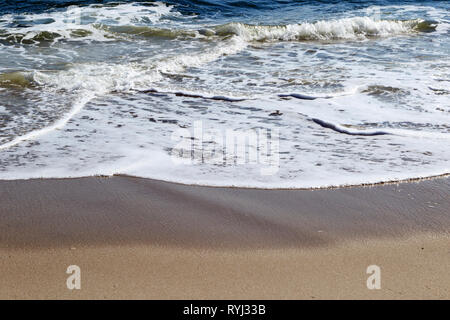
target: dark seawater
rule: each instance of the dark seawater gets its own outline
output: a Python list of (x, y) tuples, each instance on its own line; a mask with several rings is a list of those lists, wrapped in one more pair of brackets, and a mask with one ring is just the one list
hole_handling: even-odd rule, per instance
[[(387, 181), (450, 173), (450, 1), (302, 1), (298, 0), (212, 1), (110, 1), (80, 0), (15, 1), (5, 0), (0, 3), (0, 179), (126, 174), (195, 184), (279, 188), (321, 187)], [(231, 156), (228, 135), (235, 133), (235, 149)]]
[[(245, 17), (264, 16), (269, 17), (274, 15), (286, 16), (287, 11), (302, 11), (301, 6), (307, 6), (313, 8), (318, 16), (323, 15), (367, 8), (373, 6), (393, 6), (397, 5), (432, 6), (444, 8), (448, 8), (448, 4), (446, 0), (440, 1), (428, 0), (424, 1), (412, 0), (320, 0), (257, 0), (251, 1), (229, 0), (216, 1), (198, 0), (182, 0), (178, 1), (163, 1), (167, 4), (176, 6), (178, 12), (188, 15), (195, 14), (203, 18), (223, 18), (225, 17), (239, 19)], [(106, 5), (113, 5), (119, 3), (149, 3), (158, 1), (138, 0), (125, 0), (121, 1), (113, 0), (47, 0), (43, 1), (39, 0), (28, 0), (24, 1), (8, 0), (4, 0), (0, 5), (0, 13), (39, 13), (51, 10), (63, 10), (71, 6)]]
[[(193, 1), (185, 0), (179, 1), (167, 1), (164, 3), (175, 5), (179, 5), (181, 9), (188, 13), (209, 14), (218, 12), (223, 13), (234, 12), (235, 15), (240, 15), (246, 11), (270, 10), (299, 5), (312, 4), (318, 6), (328, 6), (358, 9), (367, 7), (373, 5), (404, 5), (408, 4), (413, 5), (432, 5), (440, 2), (444, 3), (447, 1), (437, 1), (397, 0), (356, 0), (352, 1), (338, 0), (257, 0), (251, 1), (229, 0), (212, 1), (202, 0)], [(76, 1), (72, 0), (27, 0), (23, 1), (11, 0), (4, 0), (0, 5), (1, 13), (22, 12), (41, 12), (45, 10), (63, 8), (73, 5), (107, 4), (110, 3), (125, 3), (129, 2), (140, 3), (153, 2), (146, 0), (128, 1), (106, 0), (80, 0)]]

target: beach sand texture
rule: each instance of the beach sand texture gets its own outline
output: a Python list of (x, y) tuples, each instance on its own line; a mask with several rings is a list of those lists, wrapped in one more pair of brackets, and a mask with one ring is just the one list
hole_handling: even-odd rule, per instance
[[(322, 190), (266, 190), (189, 186), (131, 177), (13, 181), (0, 181), (0, 298), (113, 299), (127, 298), (164, 299), (351, 299), (393, 298), (398, 299), (433, 298), (450, 299), (450, 206), (449, 193), (450, 179), (446, 178), (407, 183)], [(80, 265), (82, 277), (82, 290), (68, 290), (66, 286), (68, 265)], [(367, 290), (366, 267), (377, 264), (381, 269), (381, 290)]]

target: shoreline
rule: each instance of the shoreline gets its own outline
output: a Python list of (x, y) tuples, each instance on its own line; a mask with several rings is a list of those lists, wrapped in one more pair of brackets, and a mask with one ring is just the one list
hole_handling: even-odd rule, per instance
[(414, 183), (430, 180), (450, 178), (450, 173), (446, 171), (446, 173), (427, 175), (409, 178), (377, 181), (378, 182), (351, 183), (339, 185), (334, 185), (315, 187), (260, 187), (250, 186), (201, 184), (179, 182), (168, 179), (158, 178), (150, 178), (125, 174), (118, 174), (106, 175), (102, 174), (85, 176), (55, 177), (37, 177), (29, 178), (7, 179), (0, 179), (0, 182), (17, 181), (52, 180), (73, 180), (78, 179), (93, 178), (97, 179), (101, 178), (105, 179), (117, 177), (140, 179), (163, 182), (164, 183), (169, 183), (177, 185), (186, 186), (210, 188), (228, 188), (239, 189), (262, 190), (290, 190), (292, 191), (297, 190), (301, 191), (330, 190), (348, 188), (372, 187), (395, 184)]
[[(450, 263), (450, 178), (432, 179), (411, 183), (319, 190), (268, 190), (190, 186), (132, 177), (116, 176), (108, 178), (45, 179), (0, 181), (0, 298), (113, 299), (370, 299), (450, 298), (448, 267)], [(65, 286), (67, 265), (79, 265), (83, 274), (82, 290), (69, 291)], [(367, 290), (366, 285), (366, 267), (372, 264), (380, 265), (382, 273), (382, 290)]]
[[(83, 178), (96, 177), (100, 178), (123, 177), (140, 179), (144, 179), (186, 186), (195, 186), (209, 188), (231, 188), (240, 189), (263, 190), (292, 190), (290, 191), (298, 190), (300, 191), (329, 190), (347, 188), (371, 187), (394, 184), (413, 183), (430, 180), (450, 178), (450, 173), (443, 173), (434, 175), (419, 177), (394, 180), (390, 180), (375, 182), (371, 182), (355, 184), (332, 185), (328, 186), (320, 187), (291, 188), (276, 187), (274, 188), (254, 187), (230, 186), (212, 185), (196, 184), (192, 184), (160, 179), (147, 178), (143, 177), (124, 174), (114, 174), (110, 176), (104, 175), (81, 177), (55, 178), (19, 179), (24, 181), (28, 180), (69, 179)], [(5, 181), (12, 181), (10, 180), (2, 180)]]

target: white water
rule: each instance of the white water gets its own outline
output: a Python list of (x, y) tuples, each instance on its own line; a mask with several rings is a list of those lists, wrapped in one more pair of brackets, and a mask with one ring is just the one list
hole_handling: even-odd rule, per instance
[[(168, 41), (133, 39), (114, 45), (122, 47), (128, 58), (111, 61), (89, 56), (89, 61), (83, 63), (82, 50), (64, 43), (55, 47), (54, 58), (30, 51), (23, 51), (20, 56), (42, 66), (32, 72), (32, 80), (42, 91), (42, 95), (59, 97), (71, 106), (65, 114), (48, 125), (10, 138), (0, 146), (0, 179), (15, 179), (123, 174), (194, 184), (271, 188), (294, 188), (323, 187), (397, 180), (449, 173), (450, 151), (449, 57), (444, 55), (446, 19), (439, 21), (435, 38), (420, 34), (415, 28), (422, 18), (399, 20), (378, 20), (367, 17), (343, 17), (318, 22), (291, 24), (276, 27), (254, 26), (238, 23), (207, 27), (215, 33), (198, 32), (197, 39)], [(174, 132), (193, 133), (195, 121), (201, 121), (205, 134), (215, 131), (218, 137), (229, 129), (237, 132), (257, 128), (279, 130), (280, 138), (274, 175), (263, 175), (264, 163), (237, 164), (230, 161), (221, 164), (197, 161), (180, 165), (169, 154), (179, 141), (173, 138)], [(181, 18), (174, 8), (160, 3), (153, 7), (144, 7), (128, 4), (99, 10), (92, 7), (81, 9), (85, 22), (81, 28), (93, 32), (82, 41), (93, 41), (91, 47), (106, 57), (109, 49), (98, 44), (119, 41), (94, 24), (111, 20), (116, 25), (147, 25), (199, 31), (205, 27), (184, 17), (173, 21), (165, 18)], [(54, 22), (27, 29), (26, 38), (44, 31), (57, 32), (64, 39), (72, 41), (72, 25), (66, 23), (79, 9), (71, 7), (71, 11), (37, 15), (29, 18), (52, 18)], [(368, 137), (342, 134), (311, 122), (314, 117), (353, 134), (383, 131), (390, 135)], [(46, 71), (39, 59), (70, 62), (69, 66), (60, 70)], [(280, 94), (299, 94), (318, 98), (314, 100), (281, 99)], [(341, 40), (335, 43), (308, 42), (303, 40)], [(238, 102), (222, 101), (217, 97), (248, 100)], [(139, 93), (153, 88), (165, 94)], [(282, 116), (270, 116), (276, 110), (281, 110)], [(181, 92), (199, 97), (176, 96)], [(7, 114), (8, 109), (0, 106), (0, 112)], [(433, 48), (426, 43), (433, 38)], [(194, 153), (202, 152), (197, 144)], [(126, 50), (132, 40), (134, 48)]]
[(248, 41), (257, 41), (266, 40), (270, 41), (281, 40), (285, 41), (304, 40), (336, 40), (340, 39), (351, 40), (365, 39), (368, 37), (385, 37), (411, 33), (415, 32), (417, 25), (424, 20), (397, 21), (377, 20), (370, 17), (353, 17), (327, 21), (320, 21), (313, 23), (291, 24), (283, 26), (257, 26), (247, 25), (240, 23), (233, 23), (222, 26), (216, 29), (216, 33), (233, 33)]

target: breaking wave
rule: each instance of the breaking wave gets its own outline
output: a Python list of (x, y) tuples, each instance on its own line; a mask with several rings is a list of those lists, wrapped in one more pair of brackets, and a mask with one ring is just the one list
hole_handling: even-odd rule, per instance
[[(134, 37), (178, 39), (189, 38), (228, 38), (235, 35), (246, 41), (307, 41), (320, 40), (324, 41), (337, 40), (361, 40), (376, 37), (385, 37), (423, 32), (432, 32), (436, 30), (438, 23), (434, 21), (427, 21), (419, 19), (401, 21), (397, 20), (377, 20), (370, 17), (356, 17), (331, 20), (324, 20), (311, 23), (280, 25), (252, 25), (239, 22), (234, 22), (226, 24), (195, 29), (177, 28), (162, 28), (145, 25), (133, 25), (131, 20), (112, 17), (117, 20), (114, 25), (103, 24), (101, 19), (95, 19), (94, 23), (83, 25), (67, 23), (67, 18), (45, 20), (46, 23), (28, 27), (24, 30), (17, 31), (13, 29), (0, 29), (0, 42), (12, 44), (29, 44), (51, 42), (63, 40), (75, 40), (86, 39), (100, 41), (126, 40)], [(165, 15), (174, 14), (169, 7), (162, 4), (155, 8), (164, 8), (163, 12), (155, 11), (149, 20), (154, 19), (155, 21)], [(70, 13), (67, 17), (73, 17)], [(133, 18), (138, 20), (140, 16)]]
[[(398, 7), (387, 5), (376, 7), (382, 0), (366, 0), (364, 6), (347, 2), (325, 4), (321, 1), (246, 1), (186, 0), (162, 2), (91, 0), (44, 0), (39, 2), (65, 3), (61, 6), (27, 5), (18, 9), (14, 1), (6, 1), (12, 10), (0, 10), (0, 141), (0, 178), (61, 177), (119, 173), (189, 183), (262, 187), (307, 187), (365, 183), (448, 173), (449, 151), (442, 147), (449, 139), (447, 96), (448, 72), (448, 14), (444, 2), (438, 8), (410, 5)], [(220, 144), (211, 139), (195, 139), (197, 119), (204, 125), (206, 136), (211, 132), (241, 131), (246, 128), (280, 130), (279, 170), (273, 177), (259, 175), (261, 164), (237, 167), (233, 161), (216, 164), (198, 162), (192, 167), (173, 167), (170, 157), (175, 141), (172, 134), (179, 130), (192, 132), (192, 136), (185, 139), (191, 147), (190, 154), (194, 159)], [(381, 15), (371, 15), (370, 10), (377, 10)]]
[(437, 26), (435, 22), (425, 21), (420, 19), (403, 21), (387, 20), (378, 20), (368, 17), (354, 17), (336, 20), (326, 21), (320, 21), (313, 23), (307, 23), (276, 26), (263, 26), (251, 25), (240, 23), (232, 23), (220, 26), (215, 28), (215, 34), (223, 36), (232, 35), (237, 35), (249, 41), (275, 41), (279, 40), (284, 41), (319, 40), (343, 40), (364, 39), (372, 37), (383, 37), (427, 31), (433, 31)]

